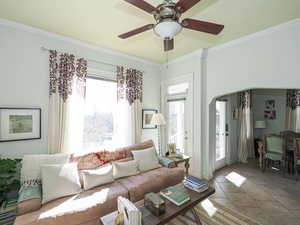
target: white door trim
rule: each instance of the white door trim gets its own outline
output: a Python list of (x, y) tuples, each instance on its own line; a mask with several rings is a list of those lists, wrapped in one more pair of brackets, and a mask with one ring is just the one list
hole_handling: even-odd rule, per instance
[[(194, 148), (193, 150), (194, 142), (194, 128), (193, 124), (194, 118), (194, 90), (193, 92), (194, 86), (194, 73), (184, 75), (175, 77), (176, 78), (167, 79), (161, 82), (161, 111), (166, 117), (167, 109), (166, 105), (167, 101), (167, 87), (171, 85), (174, 85), (180, 83), (189, 82), (189, 87), (187, 95), (186, 93), (185, 95), (187, 99), (190, 109), (188, 110), (190, 114), (189, 118), (192, 118), (188, 120), (190, 129), (189, 140), (189, 147), (188, 154), (192, 156), (194, 153)], [(162, 143), (165, 150), (167, 147), (167, 128), (165, 127), (162, 133)]]

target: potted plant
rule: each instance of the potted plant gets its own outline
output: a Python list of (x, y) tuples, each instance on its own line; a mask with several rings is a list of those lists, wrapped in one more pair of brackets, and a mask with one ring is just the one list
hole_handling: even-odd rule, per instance
[(1, 206), (4, 201), (8, 200), (8, 197), (9, 193), (19, 190), (20, 186), (19, 170), (20, 166), (20, 159), (0, 159), (0, 200)]

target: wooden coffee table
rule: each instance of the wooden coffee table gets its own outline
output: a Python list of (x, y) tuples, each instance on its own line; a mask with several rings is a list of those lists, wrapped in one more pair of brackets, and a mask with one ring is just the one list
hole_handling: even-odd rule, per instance
[[(200, 219), (194, 209), (195, 206), (204, 200), (215, 192), (215, 189), (211, 186), (207, 191), (200, 193), (191, 190), (184, 187), (182, 183), (176, 186), (190, 195), (191, 200), (180, 206), (177, 206), (173, 203), (166, 199), (162, 197), (166, 202), (166, 212), (162, 215), (158, 217), (152, 214), (144, 205), (144, 201), (142, 200), (136, 203), (135, 203), (142, 213), (142, 225), (162, 225), (167, 223), (179, 215), (184, 215), (187, 211), (191, 210), (197, 224), (201, 225)], [(114, 225), (114, 220), (117, 215), (117, 210), (101, 218), (101, 222), (105, 225)]]

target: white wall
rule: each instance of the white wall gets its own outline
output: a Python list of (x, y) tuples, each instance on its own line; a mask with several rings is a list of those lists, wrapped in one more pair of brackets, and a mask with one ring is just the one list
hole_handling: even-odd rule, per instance
[[(144, 80), (144, 100), (143, 107), (158, 109), (160, 101), (160, 71), (158, 65), (150, 63), (110, 51), (103, 50), (69, 39), (52, 34), (9, 22), (4, 20), (0, 20), (0, 66), (1, 70), (0, 75), (0, 106), (15, 107), (40, 107), (42, 110), (42, 138), (39, 140), (11, 142), (0, 143), (0, 155), (7, 157), (20, 157), (24, 154), (41, 153), (47, 153), (47, 123), (48, 101), (48, 56), (47, 52), (41, 50), (41, 46), (53, 49), (61, 50), (85, 57), (118, 65), (123, 65), (128, 66), (145, 71)], [(143, 130), (142, 136), (143, 140), (148, 139), (157, 139), (157, 130)]]
[(162, 73), (162, 82), (165, 82), (167, 80), (173, 79), (187, 75), (193, 74), (193, 135), (193, 148), (192, 163), (192, 167), (190, 172), (194, 175), (201, 177), (202, 176), (201, 171), (201, 127), (202, 93), (202, 83), (203, 85), (201, 74), (201, 70), (202, 68), (201, 63), (201, 59), (202, 51), (198, 51), (177, 60), (172, 61), (168, 66), (166, 65), (162, 66), (161, 75)]
[[(253, 92), (253, 117), (254, 121), (263, 120), (266, 122), (266, 128), (264, 129), (254, 129), (254, 137), (258, 138), (256, 137), (262, 138), (264, 134), (273, 133), (279, 133), (285, 129), (285, 125), (286, 103), (286, 95), (274, 95), (270, 94), (266, 95), (259, 94), (255, 94), (255, 89)], [(276, 119), (272, 120), (268, 120), (264, 119), (265, 103), (266, 100), (275, 100)]]
[(300, 37), (300, 19), (289, 23), (261, 32), (231, 43), (208, 50), (207, 67), (207, 73), (203, 75), (206, 77), (207, 97), (206, 109), (208, 114), (202, 118), (202, 122), (206, 122), (206, 130), (201, 132), (206, 132), (210, 135), (206, 140), (203, 158), (204, 168), (204, 173), (206, 177), (211, 177), (212, 173), (210, 169), (210, 164), (212, 159), (210, 154), (214, 148), (212, 139), (214, 131), (213, 129), (214, 125), (213, 117), (209, 116), (214, 114), (212, 106), (212, 102), (215, 97), (246, 89), (255, 88), (300, 88), (299, 64), (300, 52), (300, 47), (299, 43)]

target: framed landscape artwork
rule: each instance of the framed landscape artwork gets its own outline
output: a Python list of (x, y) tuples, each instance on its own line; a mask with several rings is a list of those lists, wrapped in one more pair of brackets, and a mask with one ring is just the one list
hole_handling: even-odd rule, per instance
[(158, 127), (156, 126), (151, 125), (151, 122), (153, 115), (157, 113), (158, 111), (154, 109), (143, 109), (142, 112), (142, 128), (145, 129), (154, 129)]
[(0, 142), (17, 141), (24, 140), (41, 139), (41, 108), (0, 108)]

